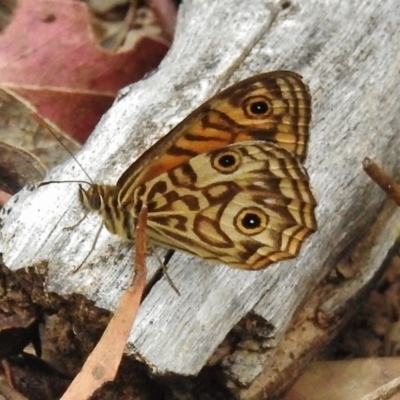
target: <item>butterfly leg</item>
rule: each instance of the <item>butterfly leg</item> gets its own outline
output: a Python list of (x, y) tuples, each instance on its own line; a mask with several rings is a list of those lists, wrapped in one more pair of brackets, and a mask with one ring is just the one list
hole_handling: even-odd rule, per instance
[[(168, 251), (164, 259), (164, 263), (158, 255), (154, 248), (152, 248), (152, 253), (154, 254), (158, 261), (161, 267), (162, 271), (166, 278), (168, 282), (174, 291), (180, 296), (180, 292), (179, 291), (174, 284), (168, 273), (167, 268), (167, 263), (170, 259), (171, 258), (173, 253), (174, 253), (174, 250), (169, 250)], [(172, 253), (169, 257), (170, 252), (171, 251), (172, 251)], [(169, 255), (167, 262), (166, 260)]]
[(174, 254), (175, 252), (176, 251), (172, 249), (168, 249), (168, 250), (164, 258), (164, 260), (163, 264), (166, 268), (167, 266), (167, 265), (170, 260)]
[(103, 222), (96, 233), (96, 235), (89, 252), (87, 254), (81, 263), (74, 269), (73, 269), (72, 273), (76, 273), (82, 266), (86, 261), (94, 249), (98, 239), (101, 231), (103, 227)]
[(70, 226), (64, 227), (63, 226), (63, 230), (72, 230), (81, 224), (86, 218), (88, 214), (88, 211), (85, 211), (83, 217), (76, 223)]

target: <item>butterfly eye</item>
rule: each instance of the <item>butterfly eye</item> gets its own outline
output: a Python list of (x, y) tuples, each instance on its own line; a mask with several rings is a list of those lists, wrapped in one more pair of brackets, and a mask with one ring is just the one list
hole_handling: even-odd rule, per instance
[(217, 171), (221, 173), (228, 174), (235, 172), (239, 167), (241, 163), (241, 158), (240, 154), (234, 151), (223, 151), (216, 155), (212, 160), (212, 165)]
[(247, 98), (244, 103), (244, 112), (248, 118), (265, 118), (270, 112), (272, 108), (270, 104), (268, 99), (262, 96), (252, 96), (254, 97)]
[(101, 197), (101, 195), (96, 191), (97, 192), (93, 192), (91, 197), (89, 199), (91, 207), (94, 210), (100, 210), (102, 202)]
[(261, 209), (255, 208), (245, 208), (240, 211), (235, 218), (235, 225), (239, 231), (245, 235), (252, 236), (260, 233), (265, 230), (268, 222), (268, 218), (266, 214)]
[(93, 185), (87, 190), (85, 190), (81, 185), (79, 188), (79, 195), (81, 200), (85, 206), (91, 210), (96, 211), (100, 210), (102, 203), (102, 199), (97, 185)]

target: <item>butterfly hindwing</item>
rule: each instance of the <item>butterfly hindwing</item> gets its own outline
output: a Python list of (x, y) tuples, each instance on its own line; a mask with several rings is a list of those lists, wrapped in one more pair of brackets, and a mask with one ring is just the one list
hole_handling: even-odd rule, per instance
[(147, 203), (148, 209), (148, 236), (155, 242), (200, 256), (206, 259), (223, 262), (234, 267), (248, 269), (260, 269), (276, 261), (293, 257), (298, 253), (302, 241), (316, 229), (316, 221), (314, 216), (315, 200), (309, 188), (309, 181), (306, 171), (297, 158), (288, 151), (273, 144), (260, 141), (252, 141), (232, 145), (200, 155), (138, 187), (135, 193), (135, 202)]

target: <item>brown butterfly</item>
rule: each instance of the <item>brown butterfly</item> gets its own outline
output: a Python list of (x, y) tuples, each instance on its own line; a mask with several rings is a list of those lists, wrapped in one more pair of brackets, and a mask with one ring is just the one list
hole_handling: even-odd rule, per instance
[(155, 243), (237, 268), (255, 270), (264, 268), (274, 262), (294, 257), (299, 253), (302, 241), (317, 229), (314, 212), (316, 202), (310, 189), (308, 175), (302, 164), (306, 156), (311, 112), (311, 99), (307, 88), (299, 75), (288, 71), (274, 71), (246, 79), (222, 91), (203, 104), (135, 161), (122, 175), (115, 186), (93, 184), (86, 190), (80, 186), (79, 195), (85, 207), (100, 214), (107, 229), (125, 239), (134, 240), (138, 215), (143, 204), (148, 206), (147, 237)]

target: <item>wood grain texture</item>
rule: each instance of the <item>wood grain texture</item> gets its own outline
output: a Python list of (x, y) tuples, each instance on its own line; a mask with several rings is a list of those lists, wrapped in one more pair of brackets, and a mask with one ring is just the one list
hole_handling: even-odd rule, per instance
[[(261, 272), (239, 271), (206, 263), (202, 260), (179, 254), (174, 256), (169, 266), (170, 276), (182, 294), (179, 298), (163, 278), (155, 285), (141, 306), (127, 350), (146, 362), (155, 373), (197, 374), (235, 324), (251, 310), (270, 324), (271, 345), (278, 343), (294, 312), (305, 297), (370, 225), (379, 211), (384, 196), (362, 171), (362, 160), (367, 156), (381, 163), (390, 174), (399, 169), (400, 123), (400, 3), (394, 0), (379, 3), (365, 0), (350, 2), (316, 0), (291, 2), (288, 8), (281, 7), (286, 2), (253, 0), (246, 2), (235, 0), (193, 0), (184, 2), (180, 9), (174, 45), (157, 72), (126, 90), (99, 124), (78, 158), (92, 179), (102, 183), (113, 183), (138, 155), (205, 100), (221, 88), (246, 77), (272, 69), (287, 69), (299, 72), (310, 86), (314, 108), (309, 150), (306, 164), (318, 203), (317, 214), (319, 229), (307, 242), (297, 259), (276, 264)], [(73, 230), (62, 229), (77, 223), (83, 212), (77, 200), (77, 184), (47, 186), (36, 191), (24, 191), (11, 201), (1, 215), (1, 250), (6, 265), (14, 270), (49, 262), (47, 289), (61, 294), (82, 293), (101, 307), (112, 310), (127, 282), (132, 269), (131, 246), (123, 245), (103, 229), (95, 250), (78, 274), (70, 274), (89, 251), (100, 222), (94, 214)], [(85, 179), (73, 160), (51, 173), (48, 179)], [(368, 261), (378, 267), (391, 243), (384, 241)], [(150, 276), (159, 266), (153, 256), (149, 261)], [(257, 364), (244, 384), (248, 383), (260, 372)], [(393, 239), (397, 234), (393, 226)]]

